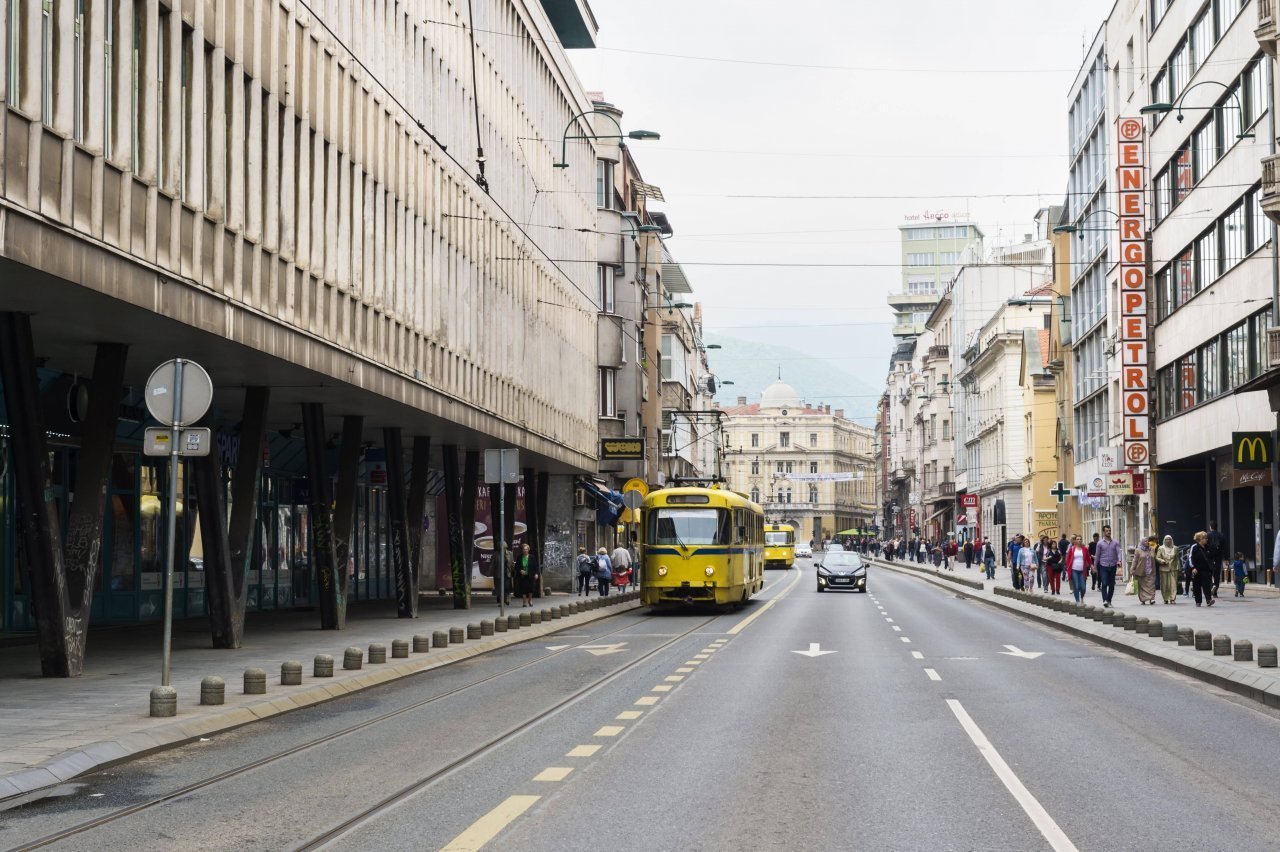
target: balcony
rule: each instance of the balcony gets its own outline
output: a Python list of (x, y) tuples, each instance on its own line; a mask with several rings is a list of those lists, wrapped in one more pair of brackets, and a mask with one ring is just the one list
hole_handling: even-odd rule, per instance
[(949, 345), (934, 345), (929, 348), (928, 353), (928, 357), (931, 359), (947, 359), (949, 356)]
[(1274, 0), (1257, 0), (1257, 26), (1255, 30), (1255, 36), (1264, 52), (1273, 57), (1277, 54), (1277, 32), (1274, 5)]
[(1280, 368), (1280, 327), (1273, 327), (1268, 329), (1268, 365), (1270, 369), (1275, 369)]
[(1280, 155), (1270, 155), (1262, 158), (1262, 171), (1261, 206), (1263, 211), (1273, 222), (1280, 223)]

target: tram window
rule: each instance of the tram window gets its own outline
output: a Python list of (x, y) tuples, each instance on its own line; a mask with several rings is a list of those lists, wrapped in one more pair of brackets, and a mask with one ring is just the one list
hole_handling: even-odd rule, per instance
[(731, 538), (731, 517), (729, 511), (710, 508), (688, 509), (678, 509), (660, 508), (653, 513), (651, 544), (660, 545), (703, 545), (728, 544)]

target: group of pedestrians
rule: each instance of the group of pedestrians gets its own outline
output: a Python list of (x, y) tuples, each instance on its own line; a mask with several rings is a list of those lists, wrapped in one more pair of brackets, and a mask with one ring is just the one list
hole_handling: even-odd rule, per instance
[(580, 547), (576, 560), (577, 596), (590, 596), (593, 581), (595, 581), (599, 597), (608, 596), (611, 588), (623, 590), (630, 584), (634, 589), (639, 583), (638, 563), (629, 549), (620, 542), (611, 555), (605, 547), (600, 547), (594, 556), (588, 555), (585, 547)]
[[(957, 542), (952, 538), (940, 540), (921, 537), (907, 538), (891, 538), (882, 545), (886, 560), (891, 561), (895, 558), (927, 564), (946, 570), (953, 570), (953, 563), (958, 557), (960, 551)], [(878, 552), (881, 546), (878, 540), (863, 541), (862, 552), (866, 553), (870, 549)]]
[[(1011, 581), (1015, 589), (1060, 594), (1064, 578), (1076, 602), (1083, 601), (1088, 591), (1098, 591), (1106, 608), (1112, 607), (1118, 578), (1131, 584), (1130, 593), (1137, 595), (1140, 605), (1156, 605), (1157, 591), (1165, 604), (1176, 604), (1179, 595), (1193, 597), (1197, 605), (1213, 606), (1217, 600), (1219, 575), (1227, 554), (1226, 543), (1215, 522), (1208, 531), (1197, 532), (1189, 546), (1180, 548), (1168, 534), (1160, 543), (1155, 535), (1146, 536), (1127, 555), (1108, 524), (1087, 543), (1077, 534), (1056, 539), (1043, 535), (1034, 543), (1027, 535), (1015, 535), (1007, 547)], [(986, 538), (972, 548), (989, 579), (995, 577), (994, 552)], [(1236, 596), (1244, 596), (1247, 579), (1246, 562), (1239, 552), (1231, 562)], [(966, 565), (970, 562), (966, 545)]]

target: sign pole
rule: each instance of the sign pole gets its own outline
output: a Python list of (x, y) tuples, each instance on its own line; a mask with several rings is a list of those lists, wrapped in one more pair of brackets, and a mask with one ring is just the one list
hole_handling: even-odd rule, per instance
[(505, 533), (505, 485), (506, 481), (505, 454), (501, 454), (499, 465), (500, 471), (498, 489), (497, 522), (495, 526), (495, 557), (499, 560), (499, 565), (495, 573), (498, 594), (499, 616), (505, 618), (505, 598), (506, 594), (505, 581), (507, 564), (506, 560)]
[(163, 640), (162, 686), (170, 686), (173, 602), (173, 576), (176, 529), (177, 491), (179, 484), (178, 472), (182, 410), (181, 406), (184, 360), (178, 357), (174, 362), (175, 367), (173, 392), (172, 419), (170, 426), (168, 510), (166, 551)]

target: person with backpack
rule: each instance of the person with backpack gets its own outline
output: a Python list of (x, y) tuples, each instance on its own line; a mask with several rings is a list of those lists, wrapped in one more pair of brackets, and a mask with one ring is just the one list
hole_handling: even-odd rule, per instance
[(1220, 532), (1216, 521), (1211, 521), (1207, 535), (1206, 553), (1214, 575), (1213, 586), (1213, 596), (1216, 601), (1218, 594), (1218, 587), (1222, 574), (1223, 564), (1228, 558), (1227, 544), (1224, 535)]
[(608, 596), (609, 590), (613, 580), (613, 565), (607, 551), (604, 547), (600, 547), (595, 558), (595, 570), (594, 574), (598, 582), (598, 592), (601, 597)]
[(1232, 563), (1232, 569), (1236, 592), (1236, 597), (1243, 597), (1245, 593), (1246, 577), (1247, 577), (1246, 566), (1243, 553), (1237, 552)]
[(594, 560), (587, 553), (585, 547), (579, 547), (576, 562), (577, 596), (589, 596), (594, 572)]

